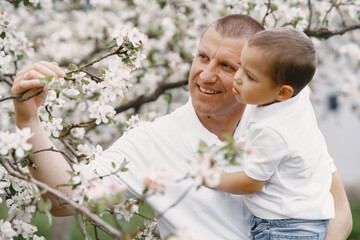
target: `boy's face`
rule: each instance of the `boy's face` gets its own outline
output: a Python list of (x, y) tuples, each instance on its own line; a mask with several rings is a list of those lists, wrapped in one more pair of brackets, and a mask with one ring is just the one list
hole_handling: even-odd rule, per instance
[(240, 59), (241, 66), (236, 73), (234, 77), (233, 88), (233, 92), (237, 100), (242, 103), (255, 105), (260, 106), (265, 106), (277, 102), (276, 97), (279, 95), (280, 87), (275, 86), (274, 82), (269, 73), (269, 61), (265, 59), (263, 53), (260, 48), (250, 47), (246, 44), (242, 52)]

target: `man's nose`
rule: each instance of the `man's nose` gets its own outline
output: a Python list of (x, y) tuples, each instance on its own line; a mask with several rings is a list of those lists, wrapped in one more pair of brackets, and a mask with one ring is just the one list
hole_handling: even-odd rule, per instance
[(211, 62), (204, 68), (204, 70), (200, 73), (200, 77), (202, 81), (211, 82), (215, 82), (217, 79), (216, 64)]

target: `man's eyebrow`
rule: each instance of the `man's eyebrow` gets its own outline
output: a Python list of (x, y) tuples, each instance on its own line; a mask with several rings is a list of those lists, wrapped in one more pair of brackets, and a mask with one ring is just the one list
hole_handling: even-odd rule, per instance
[(230, 59), (230, 61), (226, 59), (227, 60), (221, 61), (224, 63), (228, 65), (235, 65), (233, 64), (237, 65), (239, 65), (241, 64), (235, 61), (231, 61)]

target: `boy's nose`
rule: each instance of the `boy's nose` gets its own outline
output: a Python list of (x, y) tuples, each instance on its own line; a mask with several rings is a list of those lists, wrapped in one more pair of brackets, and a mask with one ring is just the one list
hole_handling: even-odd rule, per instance
[(241, 71), (239, 70), (235, 73), (234, 77), (234, 81), (238, 84), (241, 84), (242, 83), (241, 78)]

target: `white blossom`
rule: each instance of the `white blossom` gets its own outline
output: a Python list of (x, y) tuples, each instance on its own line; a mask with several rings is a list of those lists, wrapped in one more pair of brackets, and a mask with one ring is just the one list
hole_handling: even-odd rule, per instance
[(213, 157), (215, 156), (210, 153), (200, 154), (197, 153), (190, 161), (189, 170), (190, 175), (194, 180), (197, 185), (199, 185), (203, 183), (206, 183), (209, 187), (213, 187), (217, 186), (220, 182), (220, 178), (223, 171), (222, 165), (217, 161), (215, 161)]
[(95, 123), (98, 125), (99, 124), (102, 122), (104, 123), (108, 123), (109, 121), (108, 117), (109, 118), (113, 118), (116, 112), (115, 112), (113, 107), (109, 105), (106, 105), (99, 101), (96, 101), (88, 109), (90, 113), (89, 117), (92, 119), (96, 119)]
[(117, 219), (119, 219), (119, 220), (123, 217), (126, 221), (130, 221), (130, 220), (133, 216), (135, 213), (139, 213), (139, 208), (137, 204), (137, 200), (135, 199), (128, 199), (130, 200), (125, 200), (125, 201), (119, 204), (114, 206), (114, 211), (116, 215)]
[(59, 130), (62, 130), (63, 128), (62, 124), (63, 120), (62, 118), (58, 118), (54, 117), (50, 119), (52, 120), (42, 122), (43, 125), (49, 136), (51, 135), (55, 137), (59, 137)]
[(84, 128), (77, 127), (77, 128), (70, 129), (72, 130), (70, 132), (73, 137), (77, 139), (83, 139), (85, 135), (85, 133), (86, 133)]
[(6, 55), (4, 51), (0, 51), (0, 73), (9, 73), (10, 69), (10, 64), (12, 60), (12, 57), (10, 55)]
[(128, 32), (128, 36), (127, 34), (129, 40), (133, 45), (135, 47), (145, 46), (147, 43), (147, 36), (139, 31), (137, 28), (133, 28)]
[(0, 221), (0, 239), (7, 240), (13, 239), (17, 234), (12, 227), (10, 222), (6, 221), (5, 222), (2, 218)]

